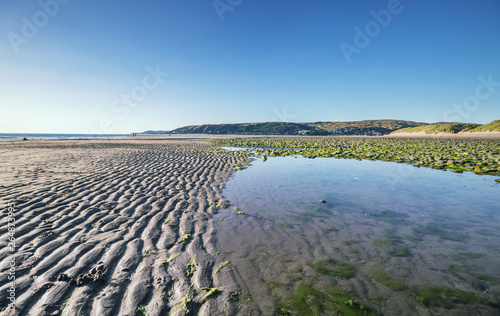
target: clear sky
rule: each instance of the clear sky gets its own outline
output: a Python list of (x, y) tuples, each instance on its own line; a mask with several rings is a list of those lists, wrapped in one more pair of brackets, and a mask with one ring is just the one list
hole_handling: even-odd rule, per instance
[(301, 122), (376, 119), (401, 119), (427, 122), (454, 121), (485, 123), (500, 118), (500, 0), (383, 0), (350, 1), (346, 0), (152, 0), (148, 1), (114, 0), (24, 0), (20, 1), (0, 1), (0, 132), (121, 133), (171, 129), (191, 124), (279, 121)]

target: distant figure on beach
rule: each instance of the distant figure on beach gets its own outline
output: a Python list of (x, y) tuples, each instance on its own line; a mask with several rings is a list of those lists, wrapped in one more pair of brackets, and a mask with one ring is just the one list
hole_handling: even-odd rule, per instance
[(27, 141), (28, 140), (25, 136), (23, 139), (23, 141)]

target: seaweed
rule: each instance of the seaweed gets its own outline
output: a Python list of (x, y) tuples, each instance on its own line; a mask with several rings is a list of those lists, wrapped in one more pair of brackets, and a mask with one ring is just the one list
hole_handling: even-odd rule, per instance
[[(330, 138), (316, 139), (303, 137), (289, 138), (276, 138), (258, 138), (214, 140), (214, 144), (238, 147), (251, 147), (257, 155), (282, 156), (292, 156), (301, 155), (308, 158), (327, 157), (392, 161), (409, 164), (419, 167), (427, 167), (444, 170), (448, 169), (454, 172), (460, 173), (465, 171), (474, 172), (479, 175), (487, 174), (494, 175), (500, 175), (500, 162), (496, 159), (491, 159), (493, 152), (498, 153), (500, 146), (495, 140), (451, 139), (396, 139), (392, 138), (380, 139), (365, 139)], [(431, 128), (441, 128), (441, 125), (436, 125)], [(497, 178), (495, 182), (500, 182)]]
[(404, 282), (399, 279), (395, 278), (394, 278), (380, 267), (377, 267), (379, 268), (373, 269), (370, 273), (370, 277), (377, 282), (389, 288), (394, 291), (404, 291), (408, 290), (408, 288)]
[(187, 263), (186, 268), (186, 275), (188, 278), (192, 278), (194, 275), (196, 271), (195, 258), (193, 258)]
[(339, 230), (340, 229), (332, 228), (323, 228), (322, 232), (326, 234), (329, 233), (334, 232), (338, 232)]
[(479, 274), (474, 274), (472, 275), (481, 280), (489, 282), (492, 285), (497, 286), (495, 285), (500, 285), (500, 278), (498, 277), (487, 274), (481, 273), (477, 273)]
[(405, 257), (410, 255), (409, 247), (405, 245), (400, 241), (396, 239), (390, 238), (385, 238), (383, 239), (375, 239), (372, 243), (376, 246), (380, 248), (385, 252), (390, 255), (396, 257)]
[(349, 246), (353, 245), (359, 242), (359, 240), (347, 240), (343, 242), (344, 245)]
[(72, 298), (67, 298), (69, 299), (65, 300), (63, 304), (59, 313), (59, 315), (63, 315), (65, 311), (71, 303), (72, 302)]
[(436, 306), (448, 308), (452, 308), (456, 303), (469, 304), (484, 304), (488, 302), (481, 298), (471, 293), (467, 292), (457, 289), (451, 288), (447, 286), (426, 285), (419, 288), (416, 293), (418, 297), (425, 305), (430, 306)]
[(208, 291), (204, 296), (202, 300), (202, 301), (206, 301), (207, 299), (211, 298), (216, 295), (223, 292), (223, 290), (218, 288), (214, 288), (204, 287), (205, 288), (201, 288), (201, 290)]
[(191, 234), (187, 234), (183, 236), (178, 243), (178, 244), (183, 243), (184, 243), (190, 239), (192, 235)]
[(469, 236), (456, 232), (451, 232), (444, 229), (434, 224), (431, 224), (426, 226), (418, 225), (412, 225), (412, 229), (416, 234), (425, 235), (434, 235), (446, 240), (456, 241), (459, 242), (463, 242), (469, 239)]
[(367, 308), (364, 304), (354, 301), (348, 292), (343, 291), (339, 289), (331, 289), (326, 293), (319, 290), (306, 283), (300, 283), (293, 294), (282, 299), (277, 305), (273, 314), (288, 315), (292, 314), (301, 315), (336, 315), (340, 314), (346, 316), (376, 315), (375, 312)]
[(173, 314), (179, 310), (183, 310), (185, 315), (190, 313), (190, 309), (189, 308), (192, 302), (192, 296), (188, 296), (188, 297), (183, 298), (174, 305), (168, 314), (169, 316)]
[(382, 211), (378, 214), (373, 215), (373, 217), (379, 220), (384, 221), (390, 224), (395, 225), (405, 225), (409, 223), (405, 220), (408, 216), (405, 214), (399, 213), (392, 211)]
[(325, 275), (330, 275), (336, 277), (336, 278), (347, 279), (351, 278), (357, 273), (358, 269), (356, 265), (347, 263), (340, 263), (333, 259), (322, 259), (312, 263), (307, 264), (318, 273)]
[(485, 255), (480, 253), (464, 252), (458, 252), (460, 253), (453, 254), (451, 255), (451, 259), (455, 261), (462, 261), (476, 259), (480, 258), (485, 256)]
[(147, 313), (147, 307), (146, 305), (142, 305), (138, 307), (137, 312), (145, 316), (146, 316), (150, 315)]
[(164, 260), (160, 262), (160, 266), (169, 264), (171, 262), (175, 259), (181, 255), (181, 253), (178, 254), (174, 256)]
[(223, 268), (230, 265), (231, 264), (230, 261), (225, 261), (227, 262), (223, 262), (220, 264), (212, 275), (212, 278)]

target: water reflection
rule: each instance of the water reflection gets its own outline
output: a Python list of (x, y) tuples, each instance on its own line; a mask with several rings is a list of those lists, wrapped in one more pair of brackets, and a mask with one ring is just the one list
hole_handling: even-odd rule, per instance
[(263, 162), (256, 159), (248, 169), (238, 172), (227, 185), (224, 195), (232, 204), (231, 208), (221, 211), (216, 217), (218, 224), (222, 260), (230, 260), (237, 269), (236, 273), (245, 291), (251, 299), (247, 302), (248, 310), (270, 315), (282, 313), (303, 314), (326, 314), (337, 310), (346, 313), (408, 314), (431, 315), (435, 314), (452, 315), (466, 313), (498, 314), (500, 299), (500, 206), (499, 199), (500, 187), (491, 176), (478, 176), (471, 173), (458, 174), (388, 162), (345, 160), (329, 158), (306, 159), (299, 157), (277, 157)]

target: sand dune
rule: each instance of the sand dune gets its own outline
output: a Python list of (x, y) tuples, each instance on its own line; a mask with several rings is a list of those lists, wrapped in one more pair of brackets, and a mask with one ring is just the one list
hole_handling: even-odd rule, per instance
[[(235, 153), (222, 153), (205, 141), (170, 140), (95, 140), (91, 141), (48, 141), (6, 142), (0, 144), (0, 191), (3, 217), (7, 216), (8, 203), (15, 203), (16, 251), (11, 253), (7, 246), (7, 225), (1, 225), (0, 270), (8, 271), (11, 258), (15, 258), (16, 310), (8, 309), (7, 291), (10, 285), (6, 274), (0, 275), (0, 306), (4, 315), (49, 315), (61, 313), (65, 315), (135, 315), (140, 310), (152, 315), (182, 315), (189, 309), (206, 315), (227, 311), (233, 314), (238, 312), (238, 307), (227, 298), (240, 290), (231, 273), (214, 273), (220, 263), (214, 225), (210, 221), (224, 184), (234, 171), (234, 165), (246, 158)], [(210, 288), (220, 288), (222, 293), (204, 298)]]

